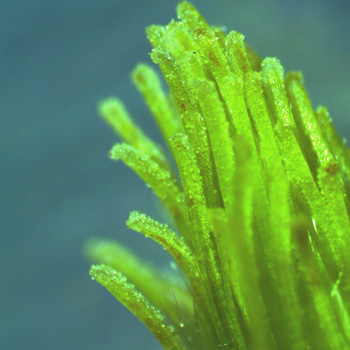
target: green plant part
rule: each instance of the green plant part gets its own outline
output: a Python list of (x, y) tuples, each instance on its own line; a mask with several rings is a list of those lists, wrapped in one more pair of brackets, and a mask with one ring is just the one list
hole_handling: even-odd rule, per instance
[(166, 350), (197, 350), (232, 349), (253, 350), (350, 349), (350, 247), (349, 198), (350, 157), (349, 150), (335, 130), (325, 106), (313, 109), (304, 87), (301, 72), (285, 73), (277, 58), (266, 58), (262, 61), (244, 42), (244, 36), (233, 31), (227, 34), (222, 28), (210, 26), (190, 3), (182, 2), (177, 7), (178, 22), (173, 20), (166, 26), (153, 25), (147, 28), (147, 36), (153, 47), (151, 57), (160, 68), (170, 90), (170, 96), (162, 89), (160, 79), (152, 67), (140, 63), (133, 72), (132, 78), (154, 117), (177, 164), (180, 182), (162, 149), (135, 124), (119, 99), (109, 99), (101, 103), (99, 110), (101, 115), (115, 130), (125, 143), (115, 145), (109, 155), (114, 160), (121, 160), (138, 174), (153, 190), (172, 214), (177, 226), (177, 232), (141, 213), (132, 212), (127, 223), (128, 227), (156, 241), (170, 253), (185, 275), (186, 283), (166, 278), (116, 242), (90, 241), (86, 249), (89, 256), (100, 265), (91, 267), (90, 275), (105, 287), (145, 324)]

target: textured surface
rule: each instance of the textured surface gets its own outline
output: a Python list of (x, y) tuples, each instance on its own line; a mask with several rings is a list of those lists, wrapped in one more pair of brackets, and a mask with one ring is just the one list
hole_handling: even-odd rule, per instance
[[(175, 17), (173, 1), (152, 1), (148, 7), (144, 1), (88, 1), (73, 2), (39, 1), (34, 2), (14, 1), (1, 4), (0, 74), (1, 154), (1, 258), (2, 294), (0, 347), (15, 349), (35, 348), (70, 349), (124, 349), (153, 348), (153, 339), (134, 318), (89, 279), (81, 254), (82, 242), (91, 235), (114, 237), (118, 234), (122, 241), (134, 246), (141, 238), (126, 232), (125, 223), (129, 210), (138, 209), (158, 217), (150, 194), (141, 182), (121, 165), (108, 161), (107, 152), (116, 139), (96, 116), (96, 105), (100, 99), (112, 94), (122, 98), (138, 121), (153, 136), (157, 135), (145, 107), (129, 81), (129, 73), (139, 61), (150, 62), (147, 54), (150, 50), (144, 35), (144, 27), (152, 23), (166, 23), (171, 16)], [(346, 21), (349, 16), (348, 1), (323, 2), (270, 1), (235, 3), (227, 1), (211, 2), (193, 2), (211, 23), (224, 24), (245, 34), (247, 42), (262, 56), (278, 56), (287, 70), (302, 69), (313, 102), (327, 104), (343, 137), (349, 134), (349, 73), (350, 51), (348, 42), (349, 30)], [(157, 246), (146, 240), (134, 248), (142, 255), (155, 255), (162, 261), (167, 260)], [(127, 337), (129, 331), (141, 336)]]

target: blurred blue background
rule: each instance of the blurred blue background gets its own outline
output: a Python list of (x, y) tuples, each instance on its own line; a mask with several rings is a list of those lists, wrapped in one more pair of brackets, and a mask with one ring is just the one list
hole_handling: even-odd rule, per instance
[[(144, 349), (160, 349), (156, 342), (143, 325), (88, 275), (89, 265), (82, 256), (82, 244), (91, 236), (117, 238), (141, 255), (166, 266), (170, 258), (156, 245), (135, 233), (127, 231), (124, 223), (130, 210), (140, 210), (159, 218), (159, 213), (152, 194), (136, 176), (122, 164), (111, 162), (106, 154), (117, 138), (96, 115), (96, 105), (103, 98), (114, 94), (122, 98), (137, 121), (153, 137), (160, 138), (145, 106), (129, 79), (130, 70), (140, 61), (149, 62), (150, 47), (145, 38), (144, 27), (153, 23), (165, 24), (174, 17), (176, 1), (158, 0), (98, 0), (55, 1), (51, 0), (0, 0), (0, 156), (1, 162), (0, 271), (0, 349)], [(225, 0), (195, 0), (195, 4), (211, 24), (223, 25), (244, 33), (247, 41), (262, 56), (278, 56), (287, 70), (302, 70), (314, 105), (327, 104), (342, 137), (350, 135), (349, 101), (350, 97), (350, 1), (252, 0), (241, 1)]]

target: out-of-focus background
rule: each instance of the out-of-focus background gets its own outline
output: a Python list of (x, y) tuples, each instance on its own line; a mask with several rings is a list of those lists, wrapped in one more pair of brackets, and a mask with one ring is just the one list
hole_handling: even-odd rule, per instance
[[(130, 210), (141, 210), (159, 219), (160, 215), (151, 191), (124, 165), (110, 161), (107, 156), (108, 150), (118, 140), (96, 114), (96, 105), (102, 98), (115, 95), (122, 98), (137, 121), (152, 136), (159, 139), (158, 133), (142, 100), (129, 80), (129, 72), (140, 61), (149, 62), (150, 47), (145, 38), (144, 28), (151, 23), (165, 24), (175, 16), (176, 1), (160, 0), (82, 0), (68, 1), (46, 0), (0, 0), (0, 203), (0, 349), (82, 349), (86, 350), (103, 349), (160, 349), (157, 343), (143, 325), (88, 275), (89, 264), (82, 257), (82, 244), (91, 236), (115, 238), (129, 246), (141, 256), (167, 266), (169, 258), (161, 248), (136, 233), (127, 230), (124, 223)], [(195, 4), (211, 24), (223, 25), (244, 33), (247, 41), (262, 56), (278, 56), (287, 70), (302, 70), (314, 105), (327, 104), (342, 137), (350, 136), (350, 2), (346, 0), (259, 0), (193, 0)]]

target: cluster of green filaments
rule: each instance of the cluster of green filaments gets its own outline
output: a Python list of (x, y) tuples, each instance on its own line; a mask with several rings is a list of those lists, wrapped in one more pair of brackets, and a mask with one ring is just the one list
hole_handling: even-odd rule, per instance
[(213, 350), (218, 349), (263, 350), (350, 349), (350, 240), (349, 203), (350, 151), (335, 130), (325, 107), (313, 109), (304, 87), (301, 72), (285, 73), (277, 58), (260, 59), (244, 42), (244, 36), (234, 31), (226, 33), (224, 28), (210, 26), (190, 3), (182, 2), (177, 7), (178, 22), (173, 20), (166, 26), (153, 25), (147, 28), (147, 36), (153, 48), (151, 57), (160, 68), (171, 93), (164, 91), (159, 77), (153, 68), (144, 64), (137, 65), (131, 76), (152, 114), (177, 165), (180, 181), (167, 158), (166, 153), (137, 126), (120, 100), (111, 98), (101, 103), (99, 113), (124, 142), (114, 146), (109, 154), (112, 159), (121, 160), (144, 180), (169, 210), (176, 224), (175, 230), (139, 212), (131, 212), (127, 226), (160, 244), (170, 253), (185, 278), (169, 277), (142, 261), (119, 243), (98, 240), (90, 241), (86, 250), (91, 259), (99, 263), (91, 268), (90, 275), (104, 286), (146, 325), (166, 350)]

